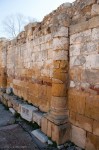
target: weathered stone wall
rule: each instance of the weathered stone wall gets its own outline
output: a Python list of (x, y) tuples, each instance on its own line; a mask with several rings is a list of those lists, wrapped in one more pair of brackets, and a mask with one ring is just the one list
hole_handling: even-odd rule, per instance
[(99, 150), (99, 0), (78, 0), (72, 4), (68, 3), (61, 5), (58, 9), (47, 15), (41, 23), (36, 23), (30, 24), (25, 27), (25, 31), (19, 34), (16, 39), (6, 42), (4, 40), (0, 42), (0, 85), (2, 88), (9, 87), (13, 87), (14, 94), (22, 98), (29, 103), (31, 103), (36, 106), (42, 111), (47, 112), (47, 114), (43, 117), (41, 125), (41, 130), (47, 135), (52, 138), (52, 140), (57, 142), (58, 145), (62, 144), (69, 140), (73, 141), (77, 145), (87, 150)]
[[(58, 66), (61, 65), (60, 69), (62, 69), (62, 65), (66, 68), (65, 65), (67, 65), (68, 59), (67, 61), (68, 52), (65, 50), (68, 50), (68, 45), (69, 41), (67, 37), (68, 37), (68, 27), (66, 27), (68, 23), (67, 21), (63, 22), (61, 21), (65, 19), (62, 17), (65, 17), (64, 13), (60, 15), (59, 12), (64, 12), (64, 9), (60, 7), (58, 10), (52, 13), (45, 17), (43, 21), (40, 23), (36, 23), (30, 24), (25, 27), (25, 31), (19, 34), (16, 39), (13, 40), (8, 43), (7, 52), (7, 76), (8, 74), (7, 83), (7, 87), (12, 87), (15, 94), (22, 98), (30, 103), (31, 103), (40, 108), (40, 110), (47, 112), (50, 110), (52, 93), (52, 80), (53, 74), (54, 64)], [(62, 89), (64, 85), (60, 84), (59, 87), (60, 89), (62, 85)], [(55, 82), (54, 84), (55, 88), (56, 88)], [(58, 72), (57, 68), (56, 71)]]
[(6, 48), (8, 46), (6, 45), (7, 41), (6, 39), (2, 39), (1, 37), (0, 42), (0, 87), (2, 88), (6, 88), (7, 82), (7, 73), (6, 75), (7, 69), (6, 67), (7, 63), (6, 64), (7, 61), (7, 56), (6, 58), (7, 54)]
[(98, 150), (99, 148), (99, 5), (99, 1), (91, 0), (86, 0), (88, 1), (82, 0), (84, 1), (75, 2), (74, 7), (75, 7), (70, 28), (70, 50), (69, 48), (70, 56), (70, 70), (69, 68), (70, 80), (69, 97), (68, 101), (69, 103), (70, 117), (70, 122), (72, 123), (72, 127), (71, 140), (79, 146), (86, 149), (87, 150)]
[(31, 24), (25, 27), (25, 32), (20, 33), (16, 39), (10, 42), (8, 49), (7, 56), (7, 76), (8, 74), (7, 83), (8, 88), (9, 86), (13, 88), (15, 94), (22, 98), (26, 101), (40, 107), (41, 110), (45, 112), (49, 110), (51, 95), (52, 82), (53, 64), (53, 52), (51, 46), (52, 48), (52, 41), (50, 31), (47, 29), (51, 28), (47, 26), (43, 29), (40, 28), (44, 28), (38, 23), (36, 27)]

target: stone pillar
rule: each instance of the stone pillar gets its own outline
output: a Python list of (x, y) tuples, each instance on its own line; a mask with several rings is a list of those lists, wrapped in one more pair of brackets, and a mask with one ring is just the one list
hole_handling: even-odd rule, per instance
[(65, 16), (67, 17), (67, 15), (63, 13), (63, 15), (61, 12), (61, 16), (59, 15), (54, 18), (53, 27), (53, 33), (52, 31), (53, 39), (53, 71), (52, 88), (52, 92), (51, 107), (50, 112), (42, 119), (42, 123), (41, 127), (42, 131), (50, 137), (51, 137), (53, 141), (56, 141), (58, 145), (65, 143), (66, 141), (70, 139), (70, 125), (68, 119), (69, 114), (68, 113), (67, 98), (68, 100), (68, 86), (69, 82), (68, 71), (69, 62), (68, 58), (69, 54), (69, 36), (68, 32), (69, 28), (69, 18), (68, 18), (66, 23), (66, 19), (64, 24), (64, 18)]

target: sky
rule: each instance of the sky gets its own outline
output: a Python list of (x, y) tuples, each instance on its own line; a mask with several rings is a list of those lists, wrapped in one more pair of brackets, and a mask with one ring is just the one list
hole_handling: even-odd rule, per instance
[(0, 37), (3, 36), (2, 30), (1, 29), (3, 28), (1, 28), (3, 20), (8, 16), (10, 16), (10, 15), (19, 13), (24, 15), (25, 16), (29, 16), (35, 18), (39, 21), (41, 21), (44, 17), (45, 16), (54, 10), (58, 8), (57, 7), (63, 3), (69, 2), (71, 3), (75, 0), (0, 0)]

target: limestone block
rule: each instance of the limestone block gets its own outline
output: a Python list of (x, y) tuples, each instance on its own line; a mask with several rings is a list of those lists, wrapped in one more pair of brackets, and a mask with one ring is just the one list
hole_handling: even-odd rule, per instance
[(54, 51), (53, 54), (53, 59), (56, 60), (68, 60), (68, 52), (64, 50), (56, 50), (58, 51)]
[(23, 103), (18, 99), (15, 99), (12, 101), (13, 107), (18, 113), (20, 112), (19, 109), (19, 105)]
[(92, 132), (93, 120), (94, 119), (91, 119), (82, 115), (77, 114), (76, 117), (76, 126), (81, 127), (81, 128), (86, 130), (87, 131)]
[(96, 40), (99, 40), (99, 28), (95, 28), (93, 29), (92, 30), (92, 39), (95, 43)]
[(99, 5), (97, 4), (93, 4), (92, 7), (91, 14), (92, 16), (97, 15), (99, 15)]
[(99, 136), (99, 121), (95, 121), (94, 119), (93, 128), (93, 134)]
[(99, 96), (97, 95), (98, 96), (92, 95), (94, 96), (90, 96), (86, 98), (86, 102), (85, 111), (85, 116), (90, 117), (88, 118), (96, 119), (94, 120), (99, 121)]
[(85, 110), (85, 104), (86, 100), (85, 102), (86, 98), (86, 94), (82, 92), (78, 91), (78, 92), (75, 90), (70, 92), (69, 90), (69, 96), (68, 94), (69, 97), (68, 104), (70, 111), (76, 112), (80, 114), (84, 114)]
[(30, 105), (24, 104), (22, 105), (21, 103), (21, 117), (28, 121), (32, 121), (33, 113), (34, 112), (38, 110), (39, 109), (35, 107)]
[(66, 82), (67, 79), (68, 81), (68, 72), (67, 74), (65, 69), (65, 71), (62, 69), (54, 69), (53, 76), (54, 79), (58, 79), (64, 82)]
[(94, 134), (88, 133), (87, 132), (87, 137), (86, 146), (86, 150), (98, 150), (99, 148), (99, 136), (95, 136)]
[(70, 44), (79, 44), (91, 41), (91, 29), (78, 33), (74, 34), (70, 36)]
[(49, 120), (48, 122), (47, 133), (48, 138), (49, 137), (53, 136), (52, 135), (52, 124)]
[(85, 65), (87, 69), (99, 69), (99, 54), (95, 55), (95, 54), (91, 55), (88, 55), (86, 58), (86, 64)]
[(70, 140), (70, 125), (71, 124), (68, 123), (58, 126), (54, 124), (52, 124), (52, 139), (54, 142), (55, 140), (58, 145), (64, 144), (66, 141)]
[(89, 21), (89, 28), (94, 28), (99, 27), (99, 16), (98, 16), (91, 18)]
[(81, 45), (79, 44), (75, 44), (77, 45), (71, 45), (70, 48), (70, 56), (76, 56), (80, 55), (80, 53)]
[(71, 130), (72, 133), (71, 138), (72, 142), (73, 142), (78, 146), (82, 148), (85, 148), (86, 138), (86, 131), (82, 129), (72, 125), (72, 132)]
[(78, 56), (74, 56), (70, 58), (70, 67), (79, 66), (81, 66), (85, 68), (86, 60), (86, 58), (84, 56), (80, 55)]
[(38, 129), (31, 132), (37, 139), (38, 139), (43, 143), (47, 143), (48, 139), (48, 138), (44, 133), (39, 130), (41, 129)]
[(41, 120), (43, 116), (43, 114), (41, 112), (37, 111), (38, 112), (33, 112), (33, 120), (32, 118), (33, 122), (36, 122), (40, 127), (41, 125)]
[(10, 112), (14, 115), (16, 114), (16, 112), (13, 108), (9, 108)]
[[(89, 26), (89, 22), (87, 21), (83, 22), (82, 22), (75, 25), (70, 25), (70, 35), (72, 35), (76, 33), (82, 32), (86, 30), (90, 29)], [(90, 22), (91, 24), (91, 21)], [(94, 24), (94, 26), (95, 26), (95, 25)], [(92, 27), (92, 26), (91, 25), (91, 27)]]
[[(89, 70), (86, 69), (82, 74), (82, 79), (85, 84), (87, 80), (87, 83), (96, 85), (98, 83), (99, 79), (99, 71), (97, 70), (93, 70), (89, 69), (91, 70), (87, 69)], [(95, 90), (95, 89), (94, 88), (94, 90)]]
[(44, 116), (41, 121), (41, 131), (45, 133), (46, 134), (47, 134), (48, 126), (48, 122), (46, 118)]
[(59, 28), (56, 33), (55, 31), (53, 34), (54, 39), (56, 37), (68, 37), (68, 28), (66, 27), (62, 27), (64, 26), (60, 27)]
[(61, 49), (60, 50), (62, 49), (63, 50), (68, 50), (68, 47), (69, 43), (68, 38), (62, 37), (58, 37), (60, 38), (54, 38), (53, 41), (52, 49), (55, 50)]

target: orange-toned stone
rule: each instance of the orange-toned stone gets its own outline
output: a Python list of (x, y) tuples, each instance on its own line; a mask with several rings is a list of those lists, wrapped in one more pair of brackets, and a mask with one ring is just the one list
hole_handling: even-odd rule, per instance
[(42, 117), (41, 122), (41, 131), (45, 133), (46, 134), (47, 134), (48, 126), (48, 120), (44, 117)]
[(67, 78), (68, 78), (68, 74), (66, 74), (66, 71), (61, 69), (54, 69), (53, 72), (53, 78), (58, 79), (64, 82), (66, 82)]
[(74, 90), (70, 90), (69, 92), (68, 103), (70, 111), (72, 111), (76, 112), (80, 114), (84, 114), (85, 108), (85, 106), (86, 94), (82, 92)]
[(87, 135), (86, 146), (86, 150), (99, 150), (99, 136), (97, 136), (88, 132)]
[(72, 133), (71, 138), (72, 142), (73, 142), (78, 146), (82, 148), (85, 148), (86, 136), (86, 131), (78, 127), (72, 125), (72, 132), (71, 130)]
[(76, 114), (76, 126), (77, 126), (86, 130), (87, 131), (92, 132), (93, 120), (94, 119), (91, 119), (82, 115)]
[(97, 135), (98, 137), (99, 135), (99, 121), (95, 121), (94, 119), (93, 128), (93, 134)]
[(54, 142), (55, 140), (58, 145), (63, 144), (67, 141), (70, 140), (70, 124), (68, 123), (58, 126), (57, 127), (54, 123), (52, 126), (52, 139)]
[(99, 96), (92, 95), (94, 96), (88, 96), (90, 97), (86, 98), (86, 104), (85, 111), (85, 115), (98, 121), (99, 121)]
[(66, 84), (57, 84), (53, 83), (52, 90), (52, 95), (56, 97), (65, 97), (66, 95)]

